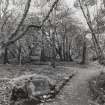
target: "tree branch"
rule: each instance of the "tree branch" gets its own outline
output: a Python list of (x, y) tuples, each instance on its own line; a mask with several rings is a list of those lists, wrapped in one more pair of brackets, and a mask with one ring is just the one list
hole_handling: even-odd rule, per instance
[(30, 6), (31, 0), (28, 0), (26, 4), (24, 12), (21, 20), (18, 26), (17, 27), (17, 28), (14, 33), (10, 36), (9, 40), (10, 40), (16, 36), (19, 30), (25, 19), (29, 10)]
[[(58, 2), (59, 0), (55, 0), (55, 2), (52, 4), (51, 8), (45, 18), (43, 19), (42, 24), (38, 26), (38, 25), (29, 25), (26, 27), (25, 31), (19, 35), (19, 36), (15, 37), (17, 35), (17, 33), (19, 30), (21, 25), (23, 24), (25, 18), (26, 18), (26, 15), (27, 15), (30, 5), (31, 0), (29, 0), (27, 1), (27, 5), (26, 5), (25, 13), (23, 14), (23, 18), (21, 20), (18, 26), (18, 28), (16, 29), (16, 31), (11, 35), (11, 37), (9, 38), (9, 41), (3, 44), (3, 46), (2, 47), (6, 47), (14, 43), (21, 38), (29, 31), (30, 28), (32, 28), (32, 27), (36, 29), (41, 29), (44, 24), (47, 20), (48, 19), (52, 11), (53, 11), (54, 8)], [(15, 38), (14, 37), (15, 37)]]
[(25, 31), (21, 33), (21, 34), (14, 38), (5, 43), (4, 43), (2, 47), (6, 47), (14, 43), (21, 38), (28, 32), (30, 28), (34, 28), (37, 29), (35, 28), (40, 29), (42, 27), (40, 26), (36, 26), (38, 25), (34, 26), (36, 25), (31, 25), (27, 26), (25, 30), (23, 30)]
[(45, 18), (43, 19), (42, 24), (43, 25), (49, 17), (54, 8), (59, 1), (60, 0), (55, 0), (55, 1), (52, 5), (52, 6), (49, 11)]

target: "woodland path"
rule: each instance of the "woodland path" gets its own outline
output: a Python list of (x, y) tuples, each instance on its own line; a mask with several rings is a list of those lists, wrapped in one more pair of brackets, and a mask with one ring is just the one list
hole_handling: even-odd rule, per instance
[(72, 80), (67, 83), (67, 84), (56, 98), (56, 99), (52, 101), (54, 102), (44, 103), (44, 105), (94, 105), (90, 99), (88, 93), (89, 92), (88, 87), (88, 80), (92, 77), (98, 75), (100, 72), (101, 71), (103, 70), (103, 67), (97, 64), (90, 64), (86, 67), (71, 67), (66, 65), (66, 67), (65, 65), (66, 69), (71, 69), (69, 70), (73, 69), (77, 71), (77, 73), (72, 79)]

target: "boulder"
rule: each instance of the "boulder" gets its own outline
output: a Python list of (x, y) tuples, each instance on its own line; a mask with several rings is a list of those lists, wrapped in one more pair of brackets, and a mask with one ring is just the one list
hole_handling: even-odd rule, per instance
[(53, 92), (54, 89), (56, 84), (56, 81), (55, 81), (50, 78), (46, 76), (35, 74), (31, 74), (33, 75), (26, 75), (16, 78), (15, 78), (11, 80), (12, 88), (11, 96), (10, 101), (14, 102), (22, 99), (38, 100), (42, 97), (46, 95), (48, 95)]

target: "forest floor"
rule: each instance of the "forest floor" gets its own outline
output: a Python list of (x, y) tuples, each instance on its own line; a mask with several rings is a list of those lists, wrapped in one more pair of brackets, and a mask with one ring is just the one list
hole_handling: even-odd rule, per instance
[[(10, 78), (10, 79), (21, 76), (21, 75), (30, 74), (36, 73), (39, 74), (47, 75), (53, 79), (59, 80), (61, 80), (66, 76), (70, 74), (75, 73), (75, 75), (65, 86), (56, 97), (56, 98), (49, 102), (41, 103), (41, 105), (94, 105), (91, 100), (88, 93), (89, 93), (88, 84), (88, 80), (94, 76), (98, 75), (104, 68), (97, 63), (92, 63), (85, 65), (81, 65), (73, 63), (61, 63), (54, 69), (46, 65), (26, 65), (22, 66), (10, 65), (3, 66), (5, 65), (0, 65), (0, 79), (3, 78)], [(2, 99), (1, 98), (1, 91), (0, 93), (0, 102)], [(0, 103), (0, 105), (4, 105), (6, 104), (1, 104), (2, 103), (1, 101)], [(1, 87), (1, 83), (0, 85)]]

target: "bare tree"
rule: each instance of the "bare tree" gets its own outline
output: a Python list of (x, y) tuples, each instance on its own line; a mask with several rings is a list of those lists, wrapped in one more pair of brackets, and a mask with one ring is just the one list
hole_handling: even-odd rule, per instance
[[(26, 3), (26, 8), (24, 12), (22, 20), (21, 20), (19, 25), (16, 30), (11, 36), (8, 41), (9, 42), (3, 43), (3, 47), (8, 46), (11, 44), (12, 44), (21, 38), (28, 32), (30, 28), (36, 28), (34, 29), (38, 28), (36, 29), (41, 29), (41, 28), (45, 22), (46, 22), (49, 17), (55, 6), (58, 2), (60, 0), (55, 0), (55, 1), (52, 5), (48, 13), (44, 19), (43, 20), (41, 25), (28, 25), (26, 28), (20, 35), (16, 36), (15, 33), (17, 33), (17, 32), (22, 24), (24, 19), (25, 19), (26, 16), (29, 9), (31, 0), (28, 0), (27, 5)], [(14, 37), (15, 35), (15, 39)]]
[[(88, 26), (91, 32), (93, 38), (93, 42), (95, 43), (94, 45), (95, 45), (97, 51), (96, 51), (99, 60), (101, 60), (103, 58), (103, 53), (102, 53), (101, 47), (100, 47), (99, 43), (96, 37), (94, 30), (91, 23), (90, 15), (89, 12), (87, 12), (88, 13), (86, 17), (86, 15), (82, 3), (81, 3), (81, 0), (79, 0), (80, 8), (81, 8), (82, 12), (83, 13), (85, 19), (85, 18)], [(87, 16), (89, 16), (87, 17)]]

